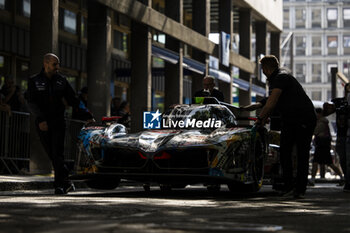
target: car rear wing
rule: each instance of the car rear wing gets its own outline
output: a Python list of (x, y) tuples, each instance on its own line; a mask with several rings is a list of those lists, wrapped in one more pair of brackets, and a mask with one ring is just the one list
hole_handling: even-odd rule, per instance
[[(220, 101), (219, 101), (214, 97), (195, 97), (192, 99), (192, 103), (197, 104), (204, 104), (202, 105), (209, 104), (217, 104), (222, 105), (226, 107), (236, 116), (236, 120), (241, 121), (256, 121), (257, 119), (257, 117), (244, 116), (241, 116), (241, 112), (240, 108), (231, 104)], [(249, 126), (249, 123), (245, 123), (248, 124)]]
[(105, 116), (101, 118), (102, 123), (103, 122), (107, 122), (116, 121), (122, 117), (118, 116), (107, 116), (109, 117)]

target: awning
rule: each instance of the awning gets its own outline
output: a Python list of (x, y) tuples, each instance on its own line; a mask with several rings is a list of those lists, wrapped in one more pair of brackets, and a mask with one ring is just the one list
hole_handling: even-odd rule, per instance
[[(247, 91), (248, 91), (250, 86), (248, 81), (241, 79), (238, 78), (234, 78), (233, 81), (233, 85), (240, 89)], [(251, 89), (254, 92), (261, 96), (266, 96), (266, 89), (255, 84), (252, 84)]]
[[(170, 50), (153, 45), (152, 46), (152, 56), (154, 56), (162, 59), (168, 62), (173, 64), (177, 64), (179, 59), (179, 54)], [(186, 57), (183, 57), (183, 68), (200, 74), (204, 76), (205, 70), (205, 64)]]
[(183, 68), (186, 69), (187, 69), (200, 74), (203, 75), (205, 74), (205, 68), (206, 70), (205, 64), (194, 60), (186, 57), (183, 57)]
[(215, 77), (224, 82), (229, 83), (231, 82), (231, 79), (229, 74), (221, 71), (220, 70), (212, 69), (210, 67), (209, 71), (209, 75), (211, 75)]
[(173, 64), (177, 64), (179, 59), (179, 55), (176, 53), (170, 50), (163, 48), (158, 47), (154, 45), (152, 45), (152, 56), (154, 56), (162, 59)]
[(238, 88), (243, 90), (248, 91), (250, 87), (249, 82), (242, 79), (237, 78), (233, 78), (233, 85), (237, 86)]
[(265, 97), (266, 95), (266, 89), (257, 85), (253, 84), (252, 85), (252, 91), (261, 96)]

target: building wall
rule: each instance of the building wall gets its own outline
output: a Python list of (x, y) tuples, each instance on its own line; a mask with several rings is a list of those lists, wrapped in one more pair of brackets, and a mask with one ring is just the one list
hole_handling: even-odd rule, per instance
[[(280, 30), (282, 30), (283, 26), (283, 17), (282, 4), (282, 0), (277, 0), (269, 1), (267, 5), (267, 1), (255, 0), (246, 0), (244, 1), (255, 10), (257, 14), (258, 14), (262, 17), (269, 20), (273, 25), (275, 27)], [(273, 12), (273, 14), (270, 13)]]
[[(339, 71), (345, 74), (349, 78), (350, 52), (350, 1), (345, 1), (297, 0), (284, 0), (283, 4), (284, 14), (282, 39), (284, 39), (290, 31), (294, 33), (294, 64), (292, 68), (295, 75), (301, 82), (307, 93), (313, 100), (329, 101), (331, 98), (331, 81), (330, 68), (337, 65)], [(288, 44), (282, 51), (282, 61), (288, 68), (290, 65), (289, 48)], [(337, 97), (343, 96), (343, 88), (339, 80), (337, 83)]]
[[(3, 81), (5, 75), (12, 75), (16, 80), (17, 84), (21, 86), (23, 91), (27, 89), (26, 82), (27, 78), (34, 73), (29, 73), (30, 61), (30, 40), (29, 36), (30, 32), (30, 10), (31, 0), (4, 0), (0, 2), (0, 77)], [(61, 72), (66, 75), (73, 88), (77, 91), (88, 83), (86, 78), (88, 77), (86, 64), (88, 43), (87, 36), (87, 25), (88, 15), (87, 0), (59, 0), (59, 20), (58, 55), (61, 59)], [(130, 26), (133, 20), (132, 15), (124, 15), (112, 9), (111, 19), (112, 31), (111, 36), (112, 50), (112, 62), (119, 65), (112, 65), (111, 80), (112, 86), (110, 90), (112, 97), (117, 96), (127, 100), (130, 96), (129, 92), (130, 86), (130, 71), (129, 74), (129, 79), (125, 76), (132, 65), (132, 60), (130, 56), (130, 41), (131, 33)], [(265, 20), (268, 24), (269, 31), (279, 31), (281, 28), (281, 0), (276, 0), (272, 1), (267, 4), (259, 0), (241, 0), (237, 1), (233, 1), (234, 6), (233, 9), (248, 8), (252, 9), (252, 17), (256, 20)], [(191, 6), (194, 0), (184, 0), (183, 24), (190, 28), (192, 34), (192, 11)], [(153, 90), (161, 100), (164, 96), (164, 89), (158, 83), (164, 82), (164, 75), (157, 73), (154, 78)], [(152, 29), (153, 44), (164, 48), (164, 43), (165, 33), (161, 31)], [(217, 7), (220, 0), (210, 0), (210, 15), (213, 17), (211, 25), (217, 24)], [(185, 73), (184, 85), (186, 89), (184, 97), (188, 103), (191, 93), (189, 85), (192, 83), (191, 77), (191, 73)], [(152, 0), (152, 8), (162, 14), (164, 14), (165, 0)], [(237, 57), (237, 59), (231, 59), (238, 64), (250, 63), (248, 66), (250, 71), (255, 63), (248, 60), (240, 59), (243, 57)], [(184, 57), (192, 57), (193, 46), (184, 44)], [(218, 55), (218, 49), (215, 48), (212, 55)], [(159, 68), (155, 63), (153, 60), (153, 68)], [(38, 69), (32, 72), (39, 72)], [(269, 13), (273, 10), (274, 14)]]

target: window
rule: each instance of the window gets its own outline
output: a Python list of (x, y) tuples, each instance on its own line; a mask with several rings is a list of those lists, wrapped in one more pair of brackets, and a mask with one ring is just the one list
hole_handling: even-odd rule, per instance
[(321, 101), (322, 93), (321, 91), (312, 91), (311, 95), (311, 99), (313, 100), (317, 100)]
[(75, 34), (76, 34), (77, 26), (76, 12), (75, 14), (74, 12), (61, 8), (60, 9), (60, 13), (59, 17), (60, 23), (60, 28), (64, 30), (65, 31)]
[(166, 38), (165, 34), (163, 34), (158, 32), (154, 32), (153, 35), (153, 40), (158, 42), (162, 44), (165, 44), (166, 40)]
[(22, 16), (29, 17), (30, 17), (30, 0), (19, 0), (15, 3), (17, 3), (17, 8), (16, 6), (17, 12), (17, 14)]
[(2, 55), (0, 55), (0, 81), (2, 84), (4, 80), (3, 80), (5, 75), (7, 75), (11, 73), (11, 57)]
[(295, 27), (298, 28), (305, 28), (306, 18), (306, 10), (303, 8), (296, 8), (295, 11)]
[(295, 37), (296, 49), (296, 56), (305, 56), (306, 42), (306, 37), (304, 36), (297, 36)]
[(65, 10), (64, 13), (64, 22), (63, 27), (64, 25), (64, 30), (75, 34), (76, 32), (76, 28), (77, 24), (76, 19), (76, 15), (75, 13), (68, 10)]
[(317, 63), (313, 63), (315, 64), (312, 64), (312, 83), (320, 83), (321, 81), (322, 65)]
[(338, 13), (336, 8), (331, 8), (327, 9), (327, 19), (328, 27), (337, 27), (337, 25)]
[(344, 8), (343, 11), (343, 17), (344, 27), (350, 27), (350, 8)]
[(346, 62), (344, 62), (343, 65), (343, 74), (348, 77), (349, 77), (349, 68), (350, 64)]
[(296, 75), (295, 76), (297, 80), (301, 83), (305, 83), (306, 81), (305, 76), (306, 78), (306, 65), (304, 64), (296, 64), (295, 67), (295, 71)]
[(121, 32), (117, 30), (114, 30), (114, 35), (113, 42), (114, 48), (115, 48), (126, 53), (128, 52), (128, 34), (126, 33)]
[(321, 55), (322, 53), (322, 37), (320, 36), (312, 36), (312, 55)]
[(350, 55), (350, 35), (344, 35), (343, 38), (343, 42), (344, 54), (348, 55), (349, 53)]
[[(287, 42), (281, 50), (282, 56), (280, 57), (285, 57), (290, 55), (290, 41), (292, 40), (288, 40)], [(284, 42), (286, 38), (286, 36), (282, 36), (282, 41)]]
[(152, 8), (164, 14), (165, 10), (165, 1), (163, 0), (152, 0)]
[(283, 14), (283, 27), (284, 29), (288, 29), (289, 27), (289, 21), (290, 23), (289, 16), (289, 9), (284, 9)]
[(312, 9), (312, 28), (320, 28), (321, 26), (321, 9)]
[(11, 1), (9, 0), (0, 0), (0, 9), (4, 10), (11, 11), (12, 7), (11, 5)]
[(27, 79), (29, 75), (29, 62), (25, 61), (24, 61), (17, 59), (16, 64), (16, 82), (21, 88), (21, 90), (27, 90)]
[(285, 67), (289, 69), (290, 69), (291, 64), (290, 63), (289, 61), (285, 61), (283, 65), (283, 67)]
[(4, 61), (5, 59), (3, 58), (5, 57), (0, 55), (0, 68), (1, 70), (4, 66)]
[(337, 54), (337, 50), (338, 46), (337, 36), (327, 36), (327, 43), (328, 51), (328, 55), (335, 55)]
[(126, 28), (130, 28), (131, 24), (131, 20), (126, 16), (122, 14), (120, 14), (116, 12), (114, 12), (114, 23), (119, 26), (122, 27)]
[(331, 94), (331, 90), (327, 90), (327, 100), (331, 100), (332, 98)]
[(30, 17), (31, 9), (31, 4), (30, 0), (23, 0), (23, 5), (22, 9), (23, 13), (23, 16)]

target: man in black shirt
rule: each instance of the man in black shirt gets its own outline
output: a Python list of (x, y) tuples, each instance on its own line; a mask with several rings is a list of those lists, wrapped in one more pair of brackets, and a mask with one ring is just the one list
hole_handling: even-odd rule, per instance
[(323, 106), (326, 116), (335, 112), (336, 114), (337, 137), (336, 142), (336, 151), (340, 159), (340, 164), (343, 171), (345, 180), (345, 184), (343, 190), (345, 192), (350, 192), (350, 83), (347, 83), (344, 87), (344, 98), (336, 98), (332, 100), (332, 104), (325, 102)]
[[(286, 71), (279, 68), (279, 63), (276, 57), (272, 55), (268, 55), (260, 60), (262, 67), (263, 73), (267, 76), (269, 84), (270, 94), (257, 120), (256, 124), (264, 125), (274, 109), (278, 110), (281, 116), (281, 139), (280, 146), (282, 171), (285, 185), (284, 196), (294, 195), (295, 198), (300, 198), (304, 196), (308, 179), (309, 161), (309, 152), (312, 137), (316, 123), (316, 116), (313, 104), (298, 81), (290, 74)], [(297, 150), (297, 174), (296, 179), (293, 178), (292, 153), (294, 144)]]
[(223, 102), (224, 101), (224, 97), (222, 92), (214, 88), (215, 86), (214, 77), (208, 75), (203, 78), (203, 88), (205, 88), (201, 90), (196, 92), (194, 95), (194, 97), (214, 97), (219, 101)]
[(64, 194), (74, 189), (74, 185), (68, 179), (68, 169), (64, 162), (64, 148), (65, 126), (64, 114), (65, 110), (65, 102), (75, 108), (79, 107), (79, 100), (77, 99), (74, 91), (64, 76), (58, 73), (59, 65), (59, 59), (55, 54), (49, 53), (44, 56), (43, 65), (44, 66), (40, 73), (35, 75), (28, 80), (28, 101), (31, 111), (34, 116), (39, 136), (44, 148), (51, 160), (53, 165), (55, 176), (54, 187), (55, 185), (55, 194)]

